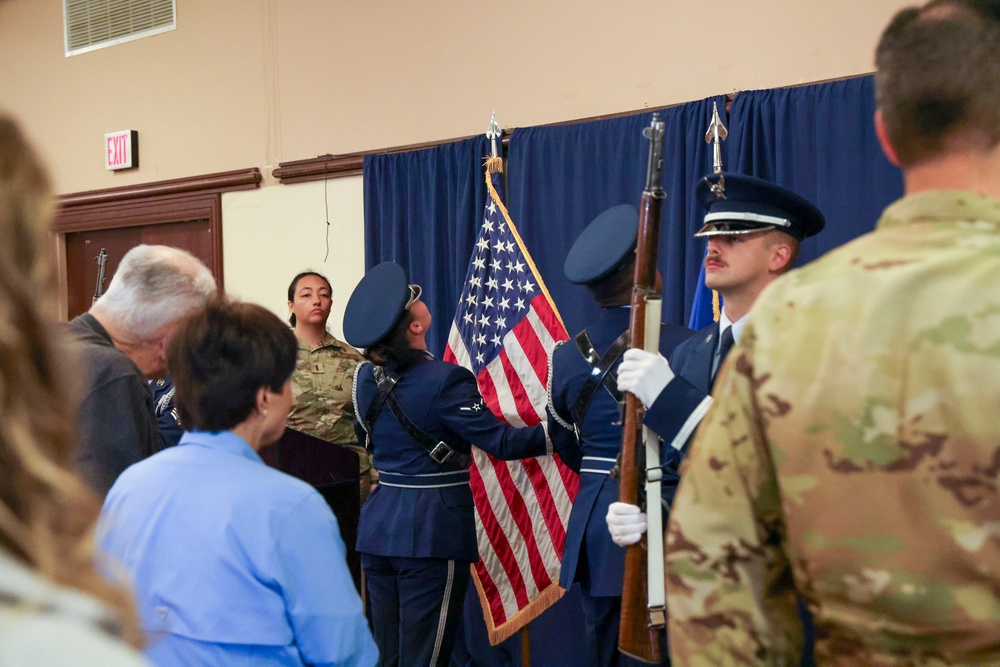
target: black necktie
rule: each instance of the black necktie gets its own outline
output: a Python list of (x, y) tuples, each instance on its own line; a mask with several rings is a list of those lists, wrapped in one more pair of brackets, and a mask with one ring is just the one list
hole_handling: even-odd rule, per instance
[(720, 367), (727, 355), (734, 343), (733, 327), (729, 325), (721, 335), (719, 354), (719, 361)]
[(727, 355), (734, 343), (733, 329), (731, 325), (722, 332), (720, 340), (718, 359), (713, 376), (713, 380), (718, 371), (721, 367)]

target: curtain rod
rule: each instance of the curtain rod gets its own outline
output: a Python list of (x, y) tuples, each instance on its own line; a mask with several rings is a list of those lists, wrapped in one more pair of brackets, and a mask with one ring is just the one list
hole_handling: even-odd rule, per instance
[[(360, 175), (363, 171), (364, 156), (401, 153), (431, 148), (472, 138), (479, 134), (370, 150), (339, 155), (325, 154), (317, 157), (279, 163), (278, 167), (272, 171), (272, 175), (282, 184), (287, 184)], [(680, 106), (689, 102), (680, 102), (667, 105), (639, 109), (538, 125), (532, 127), (556, 127), (596, 121), (621, 118), (643, 113), (663, 110)], [(788, 89), (828, 83), (871, 75), (867, 73), (838, 77), (805, 83), (777, 87)], [(511, 132), (518, 127), (502, 129), (502, 141), (503, 151), (507, 149)], [(741, 91), (734, 91), (726, 94), (726, 112), (730, 111), (732, 102)]]

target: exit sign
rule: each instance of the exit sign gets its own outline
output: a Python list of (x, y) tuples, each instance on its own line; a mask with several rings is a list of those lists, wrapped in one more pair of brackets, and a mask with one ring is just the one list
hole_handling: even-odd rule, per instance
[(105, 134), (105, 162), (106, 170), (113, 170), (128, 169), (138, 167), (138, 132), (134, 130), (121, 131)]

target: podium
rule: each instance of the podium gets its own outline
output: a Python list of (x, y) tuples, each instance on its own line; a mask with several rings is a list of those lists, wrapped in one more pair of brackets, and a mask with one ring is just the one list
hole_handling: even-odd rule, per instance
[(347, 562), (357, 589), (361, 592), (361, 573), (360, 558), (355, 549), (360, 511), (360, 479), (359, 456), (354, 451), (287, 427), (283, 436), (274, 444), (261, 449), (260, 455), (266, 464), (312, 485), (324, 498), (336, 516), (346, 548)]

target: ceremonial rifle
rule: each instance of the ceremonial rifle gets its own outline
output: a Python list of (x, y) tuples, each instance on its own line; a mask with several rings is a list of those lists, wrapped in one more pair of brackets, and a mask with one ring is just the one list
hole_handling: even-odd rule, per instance
[(108, 257), (106, 251), (103, 247), (95, 259), (98, 265), (98, 270), (95, 290), (92, 303), (95, 303), (103, 295), (105, 282)]
[[(641, 200), (630, 321), (630, 347), (657, 350), (660, 319), (660, 298), (656, 288), (656, 263), (662, 202), (666, 196), (660, 184), (663, 138), (665, 125), (654, 112), (650, 126), (642, 131), (650, 144), (646, 183)], [(665, 617), (662, 601), (652, 608), (649, 603), (647, 535), (637, 543), (626, 548), (619, 640), (619, 650), (626, 655), (649, 663), (659, 663), (661, 658), (661, 639), (664, 633)], [(626, 393), (620, 471), (620, 501), (648, 509), (660, 510), (660, 498), (645, 498), (640, 486), (645, 483), (647, 474), (647, 454), (642, 444), (641, 430), (645, 410), (641, 402), (631, 393)], [(660, 474), (658, 464), (651, 474)], [(647, 327), (647, 318), (652, 322)]]

